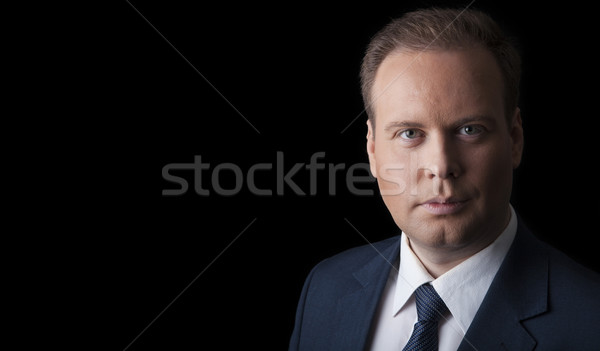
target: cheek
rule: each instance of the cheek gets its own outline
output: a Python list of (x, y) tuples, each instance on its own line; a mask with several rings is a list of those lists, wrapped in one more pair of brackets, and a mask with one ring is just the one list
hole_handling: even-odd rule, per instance
[(415, 174), (412, 166), (416, 163), (415, 153), (411, 153), (404, 150), (393, 149), (393, 145), (385, 144), (377, 150), (376, 156), (378, 173), (377, 182), (383, 200), (392, 217), (398, 226), (401, 227), (406, 224), (410, 217), (412, 205), (411, 201), (415, 199), (416, 191), (415, 180), (411, 178), (411, 174)]
[(469, 167), (469, 172), (466, 172), (471, 182), (477, 186), (479, 194), (484, 197), (487, 201), (498, 204), (504, 202), (504, 200), (510, 198), (510, 190), (512, 186), (512, 162), (511, 151), (503, 145), (499, 147), (492, 147), (475, 152)]
[[(410, 154), (403, 152), (398, 152), (388, 145), (381, 145), (376, 153), (378, 184), (382, 196), (402, 197), (409, 192), (411, 168), (411, 161)], [(393, 200), (395, 203), (399, 200)]]

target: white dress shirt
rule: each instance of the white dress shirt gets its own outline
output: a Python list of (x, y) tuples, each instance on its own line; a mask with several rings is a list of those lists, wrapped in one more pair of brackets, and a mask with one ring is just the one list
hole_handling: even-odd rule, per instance
[(430, 282), (451, 312), (439, 321), (439, 351), (453, 351), (457, 350), (484, 298), (515, 236), (517, 229), (517, 217), (511, 205), (511, 217), (509, 223), (501, 235), (491, 244), (442, 275), (435, 279), (429, 274), (410, 247), (408, 237), (402, 232), (399, 266), (391, 271), (377, 310), (370, 336), (370, 351), (399, 351), (406, 345), (412, 333), (413, 327), (418, 320), (414, 292), (420, 285)]

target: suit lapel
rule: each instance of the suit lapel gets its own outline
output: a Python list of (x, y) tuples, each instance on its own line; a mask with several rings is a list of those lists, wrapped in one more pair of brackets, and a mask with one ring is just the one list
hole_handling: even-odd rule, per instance
[(335, 318), (338, 327), (332, 335), (332, 345), (336, 345), (336, 349), (345, 350), (363, 350), (366, 344), (372, 320), (393, 264), (399, 256), (400, 241), (399, 237), (385, 247), (377, 249), (373, 246), (374, 257), (365, 265), (353, 274), (357, 284), (355, 288), (339, 299)]
[(535, 347), (536, 342), (523, 326), (521, 322), (547, 311), (548, 275), (548, 258), (535, 242), (535, 238), (523, 224), (519, 221), (519, 227), (512, 246), (491, 285), (481, 305), (458, 350), (460, 351), (475, 350), (531, 350)]

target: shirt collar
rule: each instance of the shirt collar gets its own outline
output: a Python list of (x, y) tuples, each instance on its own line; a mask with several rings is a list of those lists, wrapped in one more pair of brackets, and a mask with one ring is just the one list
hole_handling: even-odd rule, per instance
[(510, 205), (511, 217), (509, 223), (505, 229), (493, 243), (453, 268), (436, 279), (430, 275), (410, 247), (408, 237), (402, 232), (400, 255), (400, 262), (394, 298), (393, 312), (395, 316), (405, 305), (414, 292), (420, 285), (430, 282), (443, 300), (465, 334), (482, 302), (492, 281), (509, 249), (517, 230), (517, 220), (515, 211)]

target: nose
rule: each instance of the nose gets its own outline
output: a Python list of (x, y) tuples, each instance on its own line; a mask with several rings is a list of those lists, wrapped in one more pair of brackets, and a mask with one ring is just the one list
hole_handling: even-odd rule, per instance
[(453, 141), (451, 137), (440, 134), (436, 135), (430, 135), (424, 149), (422, 168), (424, 175), (430, 179), (447, 179), (458, 178), (462, 173), (462, 168), (460, 164), (460, 158), (461, 156), (457, 146)]

